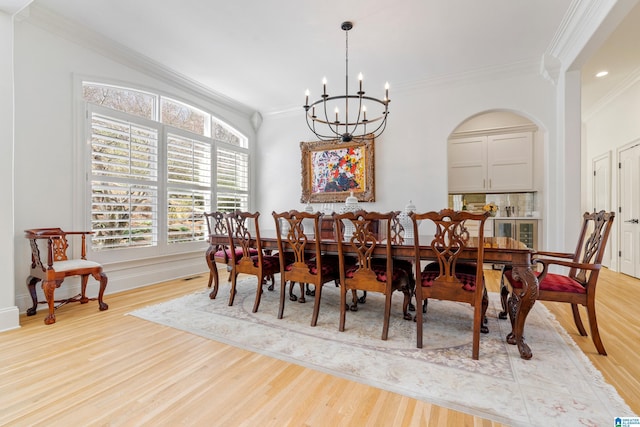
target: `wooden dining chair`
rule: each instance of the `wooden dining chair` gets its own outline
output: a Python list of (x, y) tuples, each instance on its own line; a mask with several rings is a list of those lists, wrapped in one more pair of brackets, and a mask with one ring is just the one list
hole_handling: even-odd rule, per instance
[[(482, 242), (484, 235), (484, 223), (490, 213), (476, 214), (465, 211), (456, 211), (449, 209), (444, 209), (438, 212), (410, 213), (414, 228), (415, 266), (417, 282), (415, 289), (417, 307), (423, 307), (423, 300), (432, 299), (469, 303), (473, 308), (472, 359), (479, 359), (480, 332), (489, 330), (482, 326), (488, 305), (488, 299), (484, 284), (483, 267), (484, 244), (471, 245), (469, 233), (466, 228), (469, 222), (477, 222), (479, 229), (478, 242)], [(420, 236), (418, 230), (420, 221), (432, 221), (435, 227), (434, 236), (430, 243), (436, 261), (429, 263), (421, 272)], [(423, 310), (419, 309), (416, 312), (417, 338), (417, 348), (423, 348)]]
[[(272, 212), (275, 221), (280, 267), (281, 289), (278, 318), (283, 319), (286, 291), (286, 284), (289, 283), (289, 300), (302, 303), (306, 302), (305, 294), (311, 294), (308, 290), (308, 285), (313, 285), (314, 307), (310, 326), (316, 326), (318, 318), (323, 285), (328, 282), (337, 281), (339, 274), (338, 261), (335, 256), (325, 256), (321, 249), (321, 230), (320, 225), (322, 213), (311, 213), (292, 210), (287, 212), (278, 213)], [(300, 284), (300, 297), (296, 297), (293, 293), (295, 282)]]
[[(217, 264), (222, 264), (226, 266), (227, 272), (229, 272), (228, 281), (231, 282), (232, 275), (231, 274), (232, 268), (231, 251), (228, 244), (219, 243), (221, 237), (228, 240), (228, 235), (227, 222), (223, 212), (214, 212), (206, 213), (205, 211), (204, 216), (207, 224), (208, 234), (209, 246), (205, 254), (205, 259), (210, 271), (208, 283), (208, 287), (212, 287), (213, 282), (213, 288), (209, 296), (212, 300), (216, 298), (219, 288), (219, 278)], [(236, 252), (237, 260), (243, 256), (242, 250), (239, 248)], [(252, 256), (257, 255), (257, 250), (251, 248), (250, 252)]]
[[(388, 334), (392, 297), (393, 292), (397, 290), (404, 292), (403, 313), (405, 318), (411, 319), (408, 310), (411, 294), (408, 284), (409, 280), (406, 271), (395, 266), (392, 256), (392, 240), (386, 237), (391, 235), (391, 228), (393, 213), (380, 213), (361, 210), (340, 214), (334, 214), (335, 228), (337, 235), (341, 293), (340, 320), (339, 330), (344, 331), (346, 322), (347, 300), (347, 293), (351, 290), (352, 300), (351, 311), (358, 311), (356, 290), (371, 291), (381, 293), (385, 296), (385, 305), (383, 317), (382, 339), (386, 341)], [(350, 224), (353, 231), (352, 235), (344, 235), (345, 229), (345, 224)], [(377, 222), (383, 227), (384, 240), (380, 240), (380, 229), (376, 234)], [(351, 257), (355, 258), (355, 264), (350, 263)], [(381, 254), (374, 253), (379, 247)]]
[[(265, 254), (262, 248), (259, 229), (259, 212), (255, 213), (237, 211), (225, 214), (227, 225), (232, 268), (231, 275), (231, 289), (229, 301), (229, 306), (233, 305), (236, 292), (237, 276), (242, 273), (257, 276), (257, 287), (255, 300), (252, 312), (257, 312), (260, 302), (264, 284), (267, 278), (273, 279), (274, 275), (279, 271), (279, 257)], [(273, 284), (267, 288), (273, 291)], [(243, 256), (237, 256), (239, 252)]]
[[(405, 231), (401, 221), (401, 211), (392, 211), (393, 217), (391, 221), (391, 232), (388, 237), (393, 245), (400, 245), (404, 244)], [(407, 272), (408, 284), (407, 282), (408, 290), (413, 294), (415, 284), (415, 280), (413, 270), (413, 262), (407, 259), (397, 258), (394, 257), (394, 267), (403, 269)], [(377, 222), (373, 227), (373, 230), (379, 240), (383, 241), (387, 238), (384, 234), (384, 226), (380, 226)], [(363, 295), (358, 298), (358, 303), (365, 303), (366, 301), (367, 292), (363, 290)], [(409, 308), (408, 306), (409, 311), (414, 311), (415, 307), (410, 299)], [(384, 262), (384, 259), (376, 259), (375, 262)], [(413, 316), (407, 315), (408, 318)]]
[[(607, 242), (613, 223), (615, 212), (602, 211), (595, 213), (584, 212), (582, 226), (575, 252), (567, 253), (540, 251), (533, 255), (533, 264), (542, 266), (542, 272), (533, 272), (537, 275), (539, 286), (537, 299), (543, 301), (556, 301), (570, 304), (575, 324), (581, 336), (587, 336), (579, 311), (579, 305), (585, 306), (587, 313), (593, 342), (599, 354), (603, 355), (607, 354), (601, 339), (597, 323), (595, 299), (597, 282)], [(508, 286), (506, 294), (512, 294), (513, 289), (522, 289), (522, 283), (513, 273), (512, 269), (506, 268), (503, 272), (501, 286)], [(513, 325), (515, 305), (513, 298), (509, 297), (507, 301), (507, 311)], [(565, 270), (564, 274), (552, 273), (548, 270), (553, 266), (560, 267)]]
[[(41, 280), (49, 311), (44, 320), (44, 324), (53, 324), (56, 320), (54, 310), (61, 305), (71, 302), (79, 302), (83, 304), (95, 299), (86, 297), (86, 289), (90, 275), (100, 283), (97, 299), (100, 311), (108, 310), (108, 305), (102, 300), (107, 285), (108, 279), (101, 264), (86, 259), (86, 236), (94, 233), (86, 231), (64, 231), (59, 228), (41, 228), (25, 230), (25, 237), (29, 240), (31, 249), (31, 267), (30, 274), (27, 279), (27, 285), (34, 305), (27, 310), (27, 315), (31, 316), (36, 314), (38, 302), (35, 286)], [(56, 301), (54, 295), (56, 288), (60, 287), (65, 278), (80, 275), (81, 283), (81, 294), (74, 297)], [(73, 253), (71, 246), (74, 242), (79, 245), (79, 258), (73, 258), (68, 254)], [(39, 242), (46, 242), (46, 257), (41, 257)], [(79, 237), (81, 242), (76, 242)]]

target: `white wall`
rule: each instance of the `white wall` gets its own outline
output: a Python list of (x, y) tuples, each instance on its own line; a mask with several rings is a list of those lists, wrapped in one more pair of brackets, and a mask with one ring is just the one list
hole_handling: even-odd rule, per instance
[[(411, 199), (419, 211), (443, 208), (447, 206), (447, 140), (452, 131), (468, 118), (487, 110), (506, 110), (518, 113), (535, 123), (539, 127), (540, 144), (557, 144), (552, 138), (556, 135), (555, 108), (555, 87), (534, 72), (519, 76), (494, 74), (480, 79), (471, 79), (392, 91), (389, 120), (386, 131), (375, 143), (376, 203), (361, 203), (364, 208), (384, 211), (402, 209)], [(298, 111), (274, 116), (266, 116), (259, 132), (257, 206), (263, 214), (261, 226), (273, 228), (270, 212), (301, 207), (301, 156), (299, 142), (315, 139), (305, 125), (303, 108)], [(319, 211), (322, 205), (315, 204)]]
[(0, 152), (0, 194), (2, 194), (3, 202), (0, 207), (0, 235), (4, 237), (0, 242), (0, 305), (0, 331), (18, 327), (18, 310), (15, 305), (14, 274), (14, 212), (13, 205), (14, 135), (13, 128), (14, 106), (13, 71), (13, 17), (0, 10)]
[[(593, 159), (603, 154), (610, 153), (612, 162), (611, 173), (611, 207), (617, 211), (618, 201), (618, 176), (617, 172), (618, 150), (628, 144), (635, 142), (640, 142), (640, 78), (623, 90), (616, 96), (612, 98), (596, 112), (587, 117), (584, 123), (584, 138), (585, 163), (583, 167), (583, 179), (587, 186), (584, 209), (590, 211), (593, 204), (592, 200), (593, 192), (593, 181), (591, 176)], [(617, 218), (610, 237), (609, 247), (613, 253), (617, 253), (618, 247), (618, 231), (620, 224)], [(618, 258), (614, 256), (612, 268), (617, 270), (617, 264)]]
[[(55, 226), (70, 230), (87, 230), (88, 222), (80, 215), (85, 198), (81, 192), (82, 186), (78, 181), (77, 165), (81, 160), (78, 147), (85, 142), (80, 130), (82, 106), (80, 94), (80, 76), (93, 78), (99, 81), (147, 88), (193, 104), (210, 111), (255, 141), (255, 134), (249, 116), (230, 108), (226, 109), (216, 100), (203, 96), (197, 96), (140, 70), (136, 64), (124, 65), (99, 52), (72, 42), (58, 33), (48, 31), (25, 20), (16, 23), (15, 28), (15, 174), (15, 228), (7, 233), (15, 242), (15, 264), (10, 266), (16, 277), (9, 282), (15, 290), (16, 305), (23, 311), (32, 304), (25, 283), (29, 273), (30, 253), (28, 242), (23, 236), (23, 229)], [(204, 258), (205, 242), (201, 251), (176, 257), (149, 260), (142, 259), (104, 265), (109, 279), (107, 294), (126, 289), (193, 274), (208, 272)], [(56, 291), (56, 296), (72, 296), (78, 293), (78, 281), (72, 278)], [(89, 297), (97, 294), (97, 282), (89, 279)], [(2, 167), (2, 173), (9, 173), (10, 169)], [(2, 156), (2, 163), (8, 157)]]

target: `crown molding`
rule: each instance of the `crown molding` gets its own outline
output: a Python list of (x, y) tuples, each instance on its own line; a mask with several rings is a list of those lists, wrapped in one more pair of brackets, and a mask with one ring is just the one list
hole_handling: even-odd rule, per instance
[(231, 110), (249, 119), (253, 116), (256, 110), (249, 107), (169, 68), (164, 65), (109, 39), (74, 21), (69, 20), (39, 5), (31, 5), (25, 20), (30, 23), (51, 33), (59, 36), (108, 58), (169, 84), (195, 96), (204, 97), (220, 107)]
[(557, 82), (560, 72), (569, 68), (583, 50), (589, 40), (615, 5), (618, 0), (573, 0), (558, 29), (543, 56), (543, 66), (542, 73), (552, 81)]
[(486, 82), (522, 76), (528, 74), (538, 74), (539, 62), (539, 58), (529, 58), (520, 61), (506, 64), (501, 64), (478, 68), (461, 72), (426, 78), (414, 81), (394, 84), (394, 92), (407, 91), (413, 91), (421, 88), (439, 86), (443, 86), (461, 84), (478, 84)]

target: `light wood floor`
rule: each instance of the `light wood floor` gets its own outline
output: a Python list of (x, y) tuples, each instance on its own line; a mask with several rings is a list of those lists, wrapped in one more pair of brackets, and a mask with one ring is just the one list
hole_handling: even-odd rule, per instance
[[(367, 425), (396, 426), (496, 426), (500, 424), (339, 378), (222, 344), (125, 315), (134, 309), (196, 291), (206, 286), (206, 274), (188, 280), (177, 280), (108, 296), (109, 311), (99, 313), (96, 301), (85, 305), (74, 304), (58, 308), (56, 325), (43, 325), (44, 312), (32, 317), (21, 317), (21, 329), (0, 333), (0, 425), (34, 426), (109, 425), (137, 426), (144, 425), (306, 426)], [(598, 356), (590, 339), (578, 336), (568, 306), (545, 303), (608, 381), (614, 385), (636, 414), (640, 414), (640, 366), (638, 362), (640, 321), (637, 304), (640, 299), (640, 281), (604, 270), (599, 283), (598, 310), (602, 337), (610, 356)], [(498, 290), (499, 272), (488, 270), (487, 280), (490, 291)], [(225, 284), (218, 297), (226, 297)]]

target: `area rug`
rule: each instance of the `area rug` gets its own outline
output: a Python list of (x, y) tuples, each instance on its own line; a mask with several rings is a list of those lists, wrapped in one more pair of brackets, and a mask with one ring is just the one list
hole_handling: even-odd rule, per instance
[(488, 315), (489, 334), (481, 335), (480, 360), (471, 359), (471, 307), (466, 304), (430, 300), (424, 328), (424, 348), (416, 349), (415, 322), (402, 319), (402, 295), (398, 292), (394, 297), (388, 341), (381, 340), (383, 299), (379, 294), (370, 293), (357, 312), (347, 312), (345, 332), (339, 332), (339, 290), (332, 285), (324, 287), (317, 327), (310, 326), (314, 297), (307, 296), (304, 304), (287, 299), (283, 319), (277, 319), (279, 291), (264, 291), (258, 313), (251, 312), (255, 296), (255, 279), (246, 279), (238, 283), (234, 306), (228, 306), (228, 285), (223, 284), (216, 300), (209, 299), (207, 290), (134, 311), (132, 315), (231, 345), (428, 402), (513, 426), (611, 426), (615, 417), (634, 416), (630, 409), (612, 386), (606, 383), (602, 376), (542, 304), (537, 303), (527, 319), (526, 338), (533, 350), (533, 359), (527, 361), (520, 358), (517, 348), (504, 342), (509, 329), (509, 321), (496, 319), (500, 306), (498, 294), (491, 294)]

